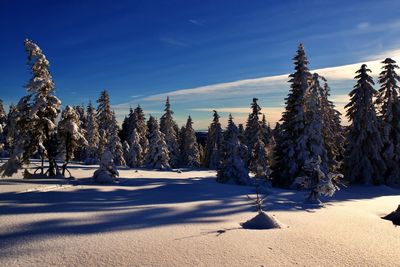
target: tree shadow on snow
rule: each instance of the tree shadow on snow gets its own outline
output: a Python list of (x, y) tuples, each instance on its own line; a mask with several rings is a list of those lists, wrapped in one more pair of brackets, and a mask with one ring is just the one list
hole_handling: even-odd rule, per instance
[[(248, 200), (246, 195), (254, 193), (254, 187), (216, 184), (215, 177), (197, 178), (140, 178), (120, 178), (123, 182), (111, 185), (95, 185), (89, 178), (77, 180), (73, 190), (64, 190), (41, 192), (36, 191), (19, 194), (14, 192), (0, 194), (0, 221), (3, 216), (13, 215), (78, 213), (76, 217), (69, 216), (62, 218), (37, 220), (32, 222), (18, 224), (9, 232), (0, 232), (0, 257), (5, 257), (10, 248), (27, 240), (34, 241), (38, 239), (61, 235), (81, 235), (106, 232), (167, 226), (170, 225), (223, 222), (226, 216), (243, 212), (253, 211), (252, 202)], [(268, 196), (264, 205), (267, 212), (274, 211), (304, 211), (313, 212), (315, 209), (303, 204), (304, 192), (279, 189), (271, 189), (272, 194)], [(386, 195), (398, 195), (400, 190), (384, 187), (357, 187), (340, 190), (330, 201), (335, 202), (371, 198)], [(220, 235), (231, 229), (212, 230), (205, 233)], [(176, 207), (172, 204), (183, 204), (190, 202), (190, 205)], [(79, 214), (93, 211), (93, 216)]]

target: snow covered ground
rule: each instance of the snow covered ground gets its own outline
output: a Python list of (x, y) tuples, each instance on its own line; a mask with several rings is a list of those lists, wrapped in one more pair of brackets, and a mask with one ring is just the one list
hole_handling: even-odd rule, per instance
[(400, 266), (400, 227), (394, 227), (390, 221), (383, 220), (379, 217), (395, 210), (400, 201), (400, 190), (384, 187), (352, 187), (341, 190), (320, 209), (312, 209), (302, 205), (303, 193), (287, 190), (273, 189), (266, 202), (266, 210), (283, 225), (283, 229), (265, 230), (247, 230), (239, 228), (241, 223), (256, 215), (252, 206), (246, 195), (254, 193), (254, 188), (219, 184), (215, 183), (215, 172), (206, 170), (177, 172), (166, 172), (143, 170), (120, 170), (120, 182), (113, 185), (95, 185), (90, 178), (97, 166), (85, 166), (74, 164), (70, 170), (77, 180), (70, 182), (63, 180), (21, 180), (21, 173), (10, 179), (0, 179), (0, 266), (293, 266)]

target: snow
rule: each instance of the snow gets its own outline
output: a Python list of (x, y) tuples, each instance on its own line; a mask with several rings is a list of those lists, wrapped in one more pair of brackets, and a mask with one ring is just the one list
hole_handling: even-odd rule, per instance
[(71, 164), (70, 169), (76, 180), (69, 181), (60, 179), (21, 179), (22, 171), (8, 179), (0, 179), (0, 266), (263, 266), (396, 266), (400, 261), (400, 228), (393, 226), (392, 222), (380, 218), (395, 210), (400, 202), (400, 190), (384, 186), (352, 186), (341, 190), (331, 198), (322, 198), (326, 204), (324, 208), (313, 209), (303, 206), (304, 192), (271, 188), (263, 209), (282, 224), (283, 228), (257, 231), (244, 229), (239, 225), (257, 215), (253, 203), (247, 198), (247, 194), (254, 195), (254, 188), (250, 187), (215, 183), (216, 172), (211, 170), (154, 171), (150, 170), (121, 168), (119, 182), (109, 185), (94, 184), (90, 178), (98, 166)]

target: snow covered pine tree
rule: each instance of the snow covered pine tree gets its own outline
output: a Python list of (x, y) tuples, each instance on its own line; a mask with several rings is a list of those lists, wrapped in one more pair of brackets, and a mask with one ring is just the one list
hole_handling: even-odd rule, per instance
[(383, 142), (380, 130), (380, 125), (374, 108), (373, 101), (376, 91), (373, 87), (373, 79), (368, 74), (370, 71), (364, 63), (357, 72), (357, 83), (354, 88), (350, 93), (350, 103), (346, 104), (348, 118), (351, 123), (348, 130), (347, 140), (345, 154), (345, 177), (354, 183), (375, 184), (382, 184), (383, 178), (386, 168), (386, 164), (381, 155), (383, 147)]
[(160, 130), (164, 135), (166, 144), (168, 146), (170, 166), (174, 168), (178, 167), (180, 162), (180, 150), (179, 148), (177, 132), (175, 131), (176, 123), (173, 119), (172, 114), (173, 116), (173, 111), (171, 110), (169, 98), (168, 96), (165, 105), (164, 113), (160, 120)]
[(295, 72), (288, 77), (290, 77), (291, 89), (286, 99), (286, 107), (281, 120), (280, 134), (274, 151), (273, 180), (273, 184), (277, 186), (287, 187), (291, 186), (295, 178), (302, 175), (302, 169), (307, 159), (301, 156), (307, 151), (306, 144), (302, 139), (304, 135), (305, 115), (305, 96), (308, 88), (312, 81), (312, 76), (307, 67), (308, 63), (303, 44), (299, 44), (296, 56), (293, 58), (295, 67)]
[(205, 151), (205, 166), (211, 169), (218, 169), (220, 163), (221, 153), (223, 138), (222, 129), (221, 125), (219, 121), (220, 116), (218, 114), (216, 110), (213, 110), (213, 120), (211, 124), (208, 129)]
[(223, 153), (222, 162), (217, 174), (217, 182), (224, 183), (228, 183), (232, 182), (237, 184), (241, 184), (243, 185), (251, 183), (249, 178), (248, 171), (243, 160), (240, 156), (244, 145), (240, 143), (238, 136), (239, 132), (237, 127), (233, 121), (232, 115), (230, 113), (229, 117), (227, 129), (225, 133), (225, 137), (223, 145)]
[[(51, 75), (49, 71), (49, 63), (39, 46), (27, 38), (24, 43), (26, 51), (28, 55), (28, 64), (31, 70), (32, 76), (27, 85), (25, 86), (29, 94), (21, 99), (17, 107), (15, 128), (14, 131), (19, 133), (19, 138), (14, 139), (13, 150), (9, 160), (0, 169), (1, 176), (10, 176), (20, 168), (22, 168), (22, 164), (28, 162), (30, 157), (39, 150), (42, 158), (42, 165), (36, 170), (40, 170), (42, 174), (46, 174), (50, 176), (56, 176), (58, 169), (56, 162), (57, 149), (56, 134), (56, 126), (55, 121), (57, 116), (60, 111), (61, 102), (54, 94), (54, 83)], [(44, 160), (47, 156), (49, 163), (48, 171), (44, 172)]]
[(71, 174), (67, 168), (67, 166), (72, 158), (75, 150), (77, 146), (81, 145), (82, 146), (87, 146), (88, 144), (81, 130), (79, 117), (75, 110), (70, 106), (66, 106), (62, 113), (61, 118), (58, 124), (58, 136), (61, 142), (62, 146), (61, 150), (64, 155), (64, 162), (62, 166), (62, 174), (64, 177), (67, 170), (71, 177)]
[(399, 87), (397, 83), (400, 81), (400, 78), (396, 72), (399, 67), (398, 67), (393, 59), (387, 58), (382, 62), (384, 65), (379, 77), (379, 82), (381, 86), (377, 93), (376, 104), (378, 106), (380, 117), (382, 124), (383, 141), (384, 145), (383, 151), (383, 155), (387, 168), (385, 175), (385, 183), (389, 185), (400, 185), (400, 125), (399, 121), (400, 117), (400, 110)]
[(90, 101), (89, 104), (87, 108), (87, 117), (85, 123), (85, 127), (86, 131), (85, 133), (85, 137), (88, 143), (88, 144), (85, 148), (85, 158), (84, 160), (85, 164), (97, 164), (99, 156), (98, 151), (99, 144), (100, 140), (100, 136), (99, 131), (96, 115), (96, 111), (93, 107)]
[(149, 122), (151, 123), (149, 135), (149, 148), (147, 156), (145, 165), (149, 168), (153, 168), (157, 169), (162, 170), (170, 169), (169, 160), (169, 154), (168, 147), (166, 143), (164, 138), (164, 134), (159, 130), (159, 126), (157, 121), (154, 117), (150, 116)]
[(183, 157), (183, 161), (184, 165), (190, 168), (198, 168), (200, 165), (200, 157), (198, 145), (195, 132), (192, 126), (193, 122), (190, 115), (187, 120), (187, 121), (184, 134), (184, 142)]

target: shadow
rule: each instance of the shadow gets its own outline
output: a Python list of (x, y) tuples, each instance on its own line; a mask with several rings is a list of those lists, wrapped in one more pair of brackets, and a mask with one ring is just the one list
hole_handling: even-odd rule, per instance
[[(199, 179), (128, 178), (123, 185), (116, 184), (110, 185), (96, 185), (87, 179), (79, 179), (89, 186), (84, 187), (76, 186), (73, 190), (37, 191), (22, 193), (6, 193), (0, 194), (0, 221), (3, 216), (16, 215), (77, 213), (77, 216), (56, 216), (59, 218), (48, 218), (25, 223), (18, 223), (8, 232), (0, 232), (0, 256), (5, 256), (10, 248), (22, 242), (61, 235), (83, 235), (104, 232), (160, 227), (169, 225), (223, 222), (228, 215), (248, 211), (252, 208), (243, 197), (252, 191), (252, 188), (216, 184), (214, 177)], [(191, 205), (178, 205), (191, 202)]]
[[(255, 208), (245, 195), (255, 194), (255, 189), (251, 187), (222, 184), (215, 183), (215, 176), (202, 178), (197, 177), (191, 178), (121, 178), (119, 183), (108, 185), (97, 185), (89, 178), (78, 179), (70, 182), (74, 186), (65, 190), (45, 191), (36, 191), (24, 193), (18, 193), (12, 192), (0, 194), (0, 220), (6, 216), (40, 214), (61, 214), (60, 218), (39, 217), (44, 219), (13, 225), (12, 230), (5, 232), (0, 232), (0, 257), (5, 257), (12, 247), (24, 242), (63, 235), (85, 235), (95, 233), (168, 226), (170, 225), (216, 223), (225, 221), (228, 215), (251, 211)], [(271, 193), (267, 198), (264, 207), (267, 212), (281, 210), (315, 212), (315, 209), (303, 204), (305, 192), (272, 188)], [(400, 190), (387, 187), (359, 187), (355, 186), (339, 191), (332, 199), (320, 198), (325, 202), (335, 202), (379, 197), (385, 195), (400, 195)], [(204, 232), (199, 235), (214, 234), (218, 236), (235, 229), (218, 229)], [(62, 216), (63, 213), (76, 213), (76, 216)]]

